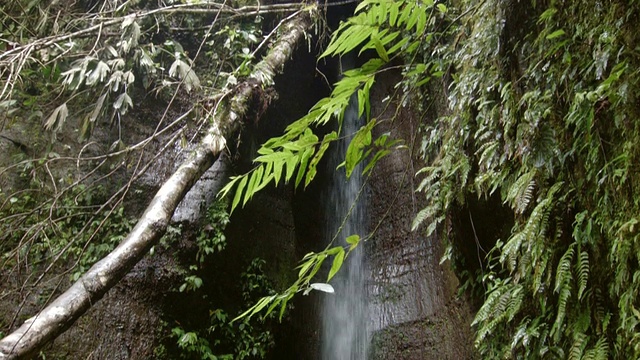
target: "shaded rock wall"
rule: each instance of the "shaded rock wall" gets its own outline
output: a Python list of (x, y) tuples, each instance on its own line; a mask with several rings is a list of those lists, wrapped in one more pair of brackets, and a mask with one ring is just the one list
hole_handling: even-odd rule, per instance
[(372, 226), (377, 227), (375, 235), (366, 246), (370, 271), (369, 284), (371, 321), (368, 328), (372, 331), (371, 359), (474, 359), (470, 325), (472, 317), (469, 303), (457, 298), (457, 279), (447, 264), (439, 264), (444, 249), (441, 240), (433, 236), (426, 237), (422, 228), (412, 233), (411, 226), (415, 214), (426, 205), (415, 192), (416, 185), (414, 175), (420, 166), (415, 153), (420, 141), (418, 130), (421, 119), (410, 107), (401, 107), (399, 112), (395, 113), (395, 106), (388, 106), (381, 100), (394, 91), (393, 85), (400, 79), (388, 74), (381, 77), (374, 88), (371, 101), (373, 113), (382, 122), (376, 129), (378, 135), (389, 131), (393, 138), (406, 139), (407, 149), (394, 152), (379, 163), (370, 179), (370, 214)]

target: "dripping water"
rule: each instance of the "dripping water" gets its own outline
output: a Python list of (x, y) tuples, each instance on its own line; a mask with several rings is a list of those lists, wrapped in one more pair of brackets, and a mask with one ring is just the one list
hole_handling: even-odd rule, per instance
[[(365, 267), (363, 245), (362, 243), (346, 259), (341, 269), (331, 282), (335, 290), (335, 294), (325, 294), (322, 306), (322, 346), (321, 359), (326, 360), (365, 360), (368, 346), (365, 287)], [(344, 161), (346, 150), (350, 140), (361, 124), (358, 114), (357, 97), (352, 97), (349, 107), (345, 111), (341, 134), (343, 139), (330, 155), (330, 169), (332, 176), (329, 196), (325, 197), (327, 219), (325, 227), (325, 236), (327, 244), (337, 234), (335, 245), (346, 245), (345, 238), (356, 233), (363, 237), (366, 233), (364, 195), (358, 196), (363, 183), (361, 167), (354, 170), (350, 179), (346, 179), (344, 168), (335, 170), (338, 164)]]

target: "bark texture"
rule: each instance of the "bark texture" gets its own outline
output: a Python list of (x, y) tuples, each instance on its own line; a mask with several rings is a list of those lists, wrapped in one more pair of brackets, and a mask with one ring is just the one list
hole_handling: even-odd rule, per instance
[(163, 185), (154, 197), (134, 228), (116, 249), (96, 264), (67, 290), (36, 315), (29, 319), (12, 333), (0, 340), (0, 360), (29, 358), (33, 356), (46, 344), (54, 339), (66, 330), (110, 289), (122, 279), (162, 236), (177, 206), (192, 186), (215, 161), (225, 147), (226, 139), (238, 132), (255, 99), (261, 100), (260, 105), (264, 105), (263, 88), (272, 84), (274, 75), (282, 70), (284, 64), (291, 56), (296, 46), (304, 37), (312, 22), (315, 9), (307, 10), (298, 13), (282, 26), (281, 36), (263, 60), (257, 65), (249, 80), (241, 83), (231, 95), (226, 111), (219, 111), (207, 133), (192, 154)]

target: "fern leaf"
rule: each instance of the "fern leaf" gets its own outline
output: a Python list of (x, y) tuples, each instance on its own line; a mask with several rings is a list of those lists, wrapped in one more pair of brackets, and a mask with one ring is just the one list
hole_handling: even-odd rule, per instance
[(525, 239), (524, 232), (520, 231), (511, 236), (511, 237), (503, 247), (502, 249), (502, 253), (500, 258), (500, 262), (503, 263), (508, 260), (507, 264), (509, 269), (513, 271), (516, 267), (517, 258), (522, 244)]
[(575, 250), (575, 242), (569, 246), (569, 247), (565, 253), (560, 260), (557, 269), (555, 286), (554, 290), (556, 293), (560, 292), (561, 288), (565, 286), (565, 284), (569, 283), (572, 277), (571, 272), (571, 262), (573, 258)]
[(524, 299), (524, 289), (522, 285), (519, 285), (514, 287), (510, 294), (510, 299), (507, 308), (506, 314), (508, 318), (506, 321), (511, 322), (520, 310)]
[(563, 330), (564, 320), (566, 316), (566, 312), (568, 301), (571, 294), (571, 286), (569, 282), (566, 282), (560, 291), (558, 302), (558, 307), (556, 319), (554, 323), (552, 331), (554, 338), (556, 342), (560, 339), (560, 336)]
[(516, 214), (523, 214), (531, 200), (535, 186), (535, 182), (534, 178), (536, 174), (536, 170), (532, 170), (521, 175), (510, 187), (506, 196), (505, 203), (508, 202)]
[(487, 298), (484, 303), (480, 309), (477, 313), (471, 325), (474, 326), (489, 320), (490, 316), (494, 311), (495, 304), (500, 298), (507, 289), (503, 286), (498, 285), (495, 289), (491, 290)]
[(609, 346), (608, 342), (605, 337), (600, 337), (594, 346), (594, 347), (586, 351), (583, 360), (605, 360), (609, 358)]
[(533, 289), (536, 293), (541, 291), (544, 276), (548, 271), (548, 267), (549, 259), (552, 255), (546, 253), (541, 256), (539, 260), (535, 262), (535, 266), (533, 278)]
[(578, 360), (582, 359), (584, 350), (586, 345), (588, 341), (588, 336), (583, 333), (576, 333), (570, 350), (568, 360)]
[(440, 211), (440, 207), (436, 204), (432, 204), (419, 211), (415, 217), (412, 224), (411, 230), (414, 231), (426, 220), (435, 216)]
[(587, 251), (580, 251), (578, 258), (577, 268), (578, 280), (578, 301), (582, 298), (587, 287), (587, 283), (589, 275), (589, 257)]

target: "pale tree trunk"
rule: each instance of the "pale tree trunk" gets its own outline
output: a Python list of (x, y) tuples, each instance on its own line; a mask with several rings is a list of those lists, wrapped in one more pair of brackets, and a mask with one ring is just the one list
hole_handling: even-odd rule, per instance
[(297, 44), (303, 39), (312, 22), (312, 10), (307, 9), (290, 18), (281, 28), (282, 35), (261, 62), (257, 64), (249, 80), (240, 84), (230, 98), (228, 110), (216, 112), (223, 115), (217, 116), (194, 152), (160, 188), (133, 229), (118, 247), (92, 267), (67, 290), (36, 315), (28, 320), (20, 327), (0, 341), (0, 360), (28, 358), (35, 355), (42, 347), (65, 331), (112, 287), (122, 279), (162, 236), (177, 206), (191, 187), (214, 162), (225, 147), (226, 139), (238, 131), (249, 106), (252, 101), (263, 94), (262, 86), (270, 86), (275, 74), (281, 71), (285, 63), (291, 56)]

